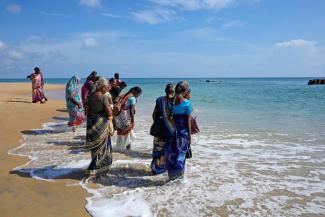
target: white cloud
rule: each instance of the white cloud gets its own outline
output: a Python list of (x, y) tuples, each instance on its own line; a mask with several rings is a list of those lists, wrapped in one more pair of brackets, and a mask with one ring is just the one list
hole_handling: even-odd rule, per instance
[(246, 23), (241, 21), (230, 21), (225, 23), (220, 27), (224, 29), (229, 28), (238, 27), (242, 27), (246, 26)]
[(22, 52), (15, 50), (9, 50), (8, 53), (9, 58), (11, 58), (13, 60), (19, 60), (23, 58), (24, 56)]
[(1, 40), (0, 41), (0, 50), (4, 49), (6, 47), (5, 43)]
[(187, 10), (191, 10), (210, 9), (222, 9), (227, 7), (237, 2), (239, 0), (151, 0), (157, 4), (161, 5), (166, 6), (178, 7)]
[(292, 40), (283, 42), (276, 43), (275, 46), (278, 48), (287, 48), (291, 47), (302, 48), (307, 48), (314, 49), (317, 43), (316, 41), (310, 41), (302, 39), (296, 39)]
[(89, 48), (94, 47), (96, 47), (98, 44), (97, 40), (95, 38), (91, 37), (86, 37), (88, 38), (85, 38), (83, 42), (84, 46)]
[[(122, 71), (127, 77), (138, 76), (146, 77), (159, 76), (169, 77), (178, 76), (204, 76), (208, 77), (229, 76), (249, 76), (253, 77), (264, 76), (307, 76), (321, 74), (325, 69), (325, 49), (319, 45), (315, 51), (307, 52), (303, 49), (274, 49), (274, 44), (261, 46), (255, 44), (243, 50), (241, 45), (235, 45), (236, 42), (216, 43), (222, 39), (222, 32), (216, 28), (197, 28), (195, 29), (188, 29), (181, 33), (172, 33), (166, 38), (146, 40), (139, 35), (132, 35), (132, 32), (105, 31), (101, 32), (88, 32), (71, 34), (63, 40), (53, 39), (44, 39), (34, 36), (15, 44), (6, 44), (5, 52), (0, 52), (0, 65), (4, 68), (8, 68), (11, 77), (22, 77), (25, 70), (20, 69), (24, 67), (29, 70), (32, 65), (41, 65), (49, 76), (67, 76), (63, 73), (57, 74), (63, 69), (68, 68), (81, 76), (85, 76), (87, 72), (94, 69), (108, 77), (112, 75), (106, 71)], [(93, 49), (85, 48), (84, 41), (88, 38), (96, 39), (97, 46)], [(11, 51), (11, 57), (7, 54), (10, 49), (22, 54), (15, 54)], [(226, 48), (221, 49), (220, 45), (230, 46), (230, 50)], [(207, 39), (209, 43), (209, 49), (204, 43)]]
[(230, 39), (223, 36), (219, 30), (215, 28), (204, 27), (202, 28), (194, 28), (186, 29), (176, 34), (179, 38), (179, 40), (183, 41), (186, 40), (208, 41), (213, 42), (228, 42), (232, 41)]
[(21, 12), (22, 6), (17, 4), (9, 4), (11, 5), (7, 5), (6, 10), (11, 13), (19, 13)]
[(147, 23), (153, 25), (170, 21), (176, 19), (177, 16), (175, 12), (171, 10), (163, 9), (158, 9), (154, 10), (145, 10), (134, 12), (133, 15), (138, 22), (142, 22)]
[(101, 7), (101, 0), (80, 0), (79, 2), (80, 4), (88, 7), (97, 8)]
[(122, 17), (118, 15), (105, 12), (101, 13), (102, 16), (113, 18), (118, 18)]
[(49, 16), (57, 16), (55, 17), (67, 16), (65, 14), (57, 13), (50, 12), (44, 11), (40, 11), (41, 14)]

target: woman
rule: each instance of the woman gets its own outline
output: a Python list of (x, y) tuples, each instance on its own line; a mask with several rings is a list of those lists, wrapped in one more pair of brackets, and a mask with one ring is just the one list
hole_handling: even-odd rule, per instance
[[(161, 97), (157, 98), (155, 107), (152, 115), (154, 122), (153, 126), (157, 126), (158, 130), (160, 135), (154, 135), (153, 146), (151, 168), (153, 174), (160, 174), (166, 172), (165, 159), (164, 152), (166, 143), (172, 138), (174, 130), (169, 127), (175, 125), (170, 121), (172, 121), (171, 112), (173, 101), (174, 99), (175, 89), (173, 84), (170, 83), (166, 85), (165, 91), (166, 95)], [(162, 125), (158, 127), (157, 125)]]
[(96, 81), (98, 77), (97, 78), (97, 73), (96, 71), (92, 71), (90, 75), (86, 78), (86, 81), (82, 87), (81, 92), (81, 96), (84, 109), (86, 106), (86, 100), (89, 94), (92, 84)]
[(112, 163), (112, 154), (111, 137), (114, 132), (112, 120), (113, 120), (113, 115), (111, 105), (109, 101), (109, 97), (105, 94), (109, 89), (109, 85), (106, 79), (100, 76), (97, 81), (94, 83), (94, 87), (87, 100), (87, 121), (86, 142), (86, 146), (91, 149), (91, 155), (92, 159), (90, 164), (87, 170), (87, 174), (92, 175), (98, 175), (109, 170)]
[(44, 94), (43, 88), (44, 84), (42, 73), (41, 74), (40, 68), (36, 67), (34, 69), (34, 73), (31, 74), (26, 77), (32, 80), (32, 102), (35, 103), (39, 102), (43, 104), (47, 99)]
[(85, 121), (85, 116), (83, 111), (83, 107), (82, 107), (79, 88), (80, 80), (77, 76), (73, 76), (68, 82), (66, 85), (66, 102), (67, 108), (69, 115), (69, 120), (68, 124), (75, 132), (75, 128), (80, 125)]
[(166, 167), (168, 171), (168, 175), (170, 180), (172, 180), (183, 177), (185, 169), (186, 152), (187, 154), (191, 142), (190, 129), (190, 116), (192, 112), (192, 108), (191, 101), (185, 98), (188, 94), (190, 92), (189, 85), (186, 81), (181, 81), (176, 85), (175, 92), (176, 92), (175, 96), (173, 109), (174, 131), (173, 137), (166, 145), (165, 154), (166, 160)]
[(117, 134), (116, 145), (117, 150), (121, 150), (130, 149), (131, 147), (131, 143), (134, 125), (135, 123), (135, 106), (137, 102), (137, 98), (141, 95), (142, 91), (140, 87), (132, 87), (126, 94), (122, 96), (121, 97), (117, 103), (117, 104), (121, 105), (121, 110), (119, 115), (115, 116), (115, 125), (117, 130)]

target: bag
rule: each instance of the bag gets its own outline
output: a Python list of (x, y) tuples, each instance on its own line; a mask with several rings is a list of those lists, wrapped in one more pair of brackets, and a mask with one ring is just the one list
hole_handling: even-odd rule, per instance
[(120, 97), (117, 102), (113, 107), (113, 112), (114, 116), (118, 116), (124, 108), (126, 103), (128, 99), (128, 96), (124, 95), (120, 96)]
[(191, 131), (190, 134), (196, 134), (200, 132), (200, 130), (197, 124), (196, 118), (198, 117), (191, 117), (190, 123), (191, 127)]
[[(198, 117), (191, 117), (190, 123), (191, 127), (191, 131), (190, 134), (198, 134), (200, 131), (199, 127), (198, 127), (196, 119)], [(188, 159), (192, 158), (191, 144), (190, 146), (189, 144), (189, 148), (186, 154), (186, 158)]]
[(114, 120), (115, 128), (116, 130), (120, 130), (122, 131), (127, 130), (129, 125), (129, 121), (127, 116), (127, 112), (125, 111), (120, 112), (117, 116), (114, 116)]
[(165, 124), (163, 118), (159, 118), (155, 119), (150, 129), (150, 135), (156, 137), (160, 138), (164, 138), (165, 126)]

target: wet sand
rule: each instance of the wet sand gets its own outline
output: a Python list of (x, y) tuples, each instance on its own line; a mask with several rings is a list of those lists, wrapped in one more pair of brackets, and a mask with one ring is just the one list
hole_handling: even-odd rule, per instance
[[(25, 157), (8, 155), (8, 150), (17, 147), (24, 134), (28, 134), (29, 130), (35, 128), (39, 128), (43, 122), (51, 121), (52, 116), (58, 118), (68, 116), (65, 112), (65, 105), (64, 101), (50, 99), (46, 104), (35, 104), (31, 103), (31, 83), (0, 83), (0, 124), (1, 128), (0, 139), (0, 187), (0, 212), (2, 217), (8, 216), (12, 217), (29, 216), (89, 216), (84, 207), (87, 194), (79, 185), (67, 187), (66, 183), (78, 183), (79, 176), (74, 180), (69, 180), (61, 179), (54, 182), (49, 182), (33, 179), (25, 175), (16, 173), (9, 173), (13, 168), (22, 165), (29, 160)], [(46, 85), (44, 90), (60, 90), (64, 89), (64, 85)]]

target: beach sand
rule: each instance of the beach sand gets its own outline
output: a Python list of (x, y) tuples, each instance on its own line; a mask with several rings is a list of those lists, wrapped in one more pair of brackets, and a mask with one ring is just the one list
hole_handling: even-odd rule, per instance
[[(8, 155), (8, 150), (12, 149), (18, 146), (23, 134), (34, 128), (39, 128), (43, 122), (50, 121), (53, 116), (62, 116), (66, 117), (64, 101), (50, 99), (46, 104), (35, 104), (31, 103), (31, 83), (0, 83), (0, 124), (1, 128), (0, 139), (0, 199), (0, 213), (1, 217), (10, 216), (20, 217), (35, 216), (89, 216), (84, 207), (87, 194), (79, 185), (68, 187), (66, 185), (67, 181), (73, 183), (73, 181), (61, 179), (54, 182), (49, 182), (33, 179), (25, 175), (9, 172), (16, 167), (22, 165), (29, 160), (25, 157), (21, 157), (12, 155)], [(64, 89), (64, 85), (46, 85), (44, 90), (60, 90)]]

